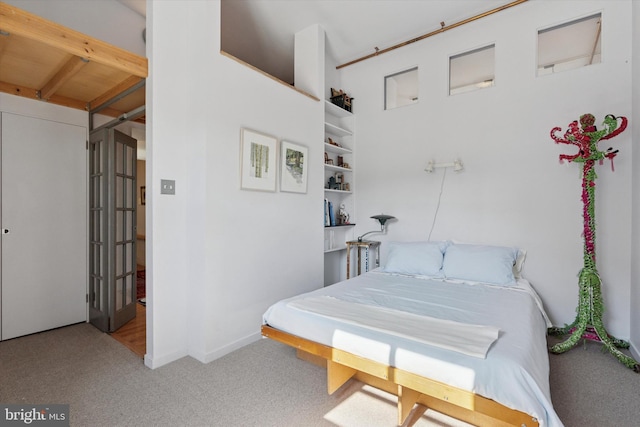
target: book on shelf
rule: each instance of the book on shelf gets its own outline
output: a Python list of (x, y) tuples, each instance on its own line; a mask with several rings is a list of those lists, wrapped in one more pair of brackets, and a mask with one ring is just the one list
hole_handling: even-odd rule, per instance
[(335, 226), (336, 224), (335, 213), (333, 203), (327, 199), (324, 199), (324, 220), (325, 226)]
[(329, 204), (329, 203), (328, 199), (325, 198), (324, 201), (324, 225), (326, 226), (330, 226)]
[(334, 226), (336, 225), (334, 208), (333, 205), (333, 203), (329, 201), (329, 212), (330, 226)]

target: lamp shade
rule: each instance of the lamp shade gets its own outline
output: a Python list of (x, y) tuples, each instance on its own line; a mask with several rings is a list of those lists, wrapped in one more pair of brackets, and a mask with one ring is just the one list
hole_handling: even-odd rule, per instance
[(378, 215), (371, 216), (371, 218), (376, 219), (381, 225), (382, 227), (388, 220), (392, 219), (395, 219), (395, 217), (390, 215), (380, 214)]
[(362, 235), (357, 238), (358, 241), (362, 243), (364, 236), (374, 233), (384, 233), (385, 231), (385, 224), (388, 220), (393, 219), (395, 219), (395, 217), (390, 215), (380, 214), (369, 217), (376, 220), (380, 223), (380, 231), (376, 230), (372, 231), (370, 231)]

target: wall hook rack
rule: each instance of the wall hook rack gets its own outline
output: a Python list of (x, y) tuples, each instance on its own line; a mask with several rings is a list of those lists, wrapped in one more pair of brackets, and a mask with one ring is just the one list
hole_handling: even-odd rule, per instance
[(436, 168), (443, 168), (452, 167), (454, 172), (461, 172), (464, 168), (462, 161), (460, 159), (456, 159), (452, 162), (444, 163), (436, 163), (432, 160), (429, 161), (425, 169), (426, 172), (430, 173), (434, 172)]

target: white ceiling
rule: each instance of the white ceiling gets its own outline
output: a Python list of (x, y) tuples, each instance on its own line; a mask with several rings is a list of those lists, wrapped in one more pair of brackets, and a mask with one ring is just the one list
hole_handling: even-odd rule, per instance
[(314, 24), (320, 24), (326, 31), (327, 53), (341, 64), (375, 52), (375, 48), (383, 49), (439, 29), (441, 21), (448, 25), (509, 3), (503, 0), (308, 0), (222, 0), (222, 49), (287, 82), (293, 82), (293, 68), (294, 34)]
[[(420, 36), (441, 28), (441, 23), (447, 26), (508, 4), (511, 0), (221, 0), (221, 47), (225, 51), (288, 83), (293, 83), (294, 56), (294, 34), (314, 24), (318, 24), (325, 29), (327, 52), (339, 65), (375, 52), (376, 48), (384, 49)], [(588, 55), (594, 48), (593, 40), (598, 38), (599, 33), (585, 37), (583, 30), (566, 28), (561, 34), (546, 34), (544, 40), (546, 53), (538, 52), (546, 62), (550, 63), (566, 56), (567, 49), (579, 51), (581, 56)], [(117, 0), (145, 17), (146, 2), (163, 0)], [(596, 47), (599, 53), (599, 42)]]
[[(326, 30), (327, 53), (341, 64), (374, 52), (376, 47), (383, 49), (439, 29), (441, 21), (448, 25), (510, 3), (506, 0), (265, 0), (221, 0), (222, 32), (221, 42), (223, 50), (287, 82), (293, 82), (294, 33), (318, 23)], [(145, 15), (146, 0), (118, 0), (140, 14)]]
[(146, 16), (146, 1), (148, 0), (117, 0), (121, 3), (122, 3), (131, 9), (137, 12), (142, 16)]

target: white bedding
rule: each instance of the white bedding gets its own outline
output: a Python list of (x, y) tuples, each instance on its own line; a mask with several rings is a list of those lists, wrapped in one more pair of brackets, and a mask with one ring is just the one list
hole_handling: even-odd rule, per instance
[[(549, 363), (546, 340), (547, 318), (539, 303), (539, 299), (527, 281), (520, 279), (517, 286), (505, 287), (426, 279), (417, 277), (387, 274), (374, 271), (340, 283), (276, 303), (267, 310), (263, 317), (263, 323), (286, 332), (466, 390), (488, 397), (508, 407), (525, 412), (537, 418), (541, 426), (563, 426), (551, 404), (549, 385)], [(406, 313), (472, 325), (481, 325), (499, 328), (499, 337), (489, 348), (485, 358), (474, 357), (405, 337), (337, 318), (294, 307), (288, 303), (300, 298), (330, 296), (344, 301), (401, 311)]]
[(482, 325), (474, 325), (436, 318), (380, 306), (345, 301), (331, 296), (317, 296), (305, 297), (291, 301), (287, 305), (291, 307), (362, 327), (410, 340), (414, 340), (428, 345), (459, 352), (474, 357), (485, 358), (488, 350), (492, 343), (498, 338), (499, 328)]

